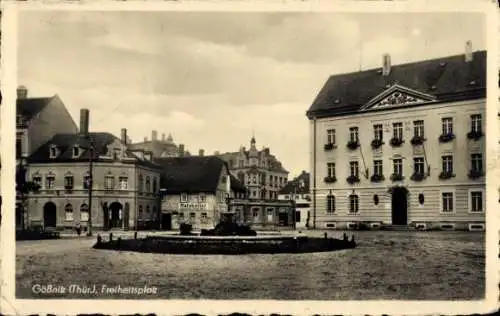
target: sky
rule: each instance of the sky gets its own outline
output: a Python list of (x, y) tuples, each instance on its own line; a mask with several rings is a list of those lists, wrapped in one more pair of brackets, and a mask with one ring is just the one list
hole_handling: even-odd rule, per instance
[(380, 67), (383, 53), (390, 53), (392, 64), (397, 64), (464, 53), (466, 40), (472, 40), (473, 50), (486, 49), (485, 21), (482, 15), (470, 13), (317, 13), (144, 12), (24, 11), (18, 17), (18, 84), (26, 85), (30, 97), (59, 95), (78, 125), (80, 108), (90, 109), (90, 131), (108, 131), (119, 137), (121, 128), (127, 128), (129, 137), (135, 142), (151, 137), (152, 130), (173, 135), (175, 141), (195, 155), (201, 147), (206, 153), (236, 151), (242, 146), (249, 147), (250, 138), (255, 135), (258, 148), (268, 147), (290, 173), (290, 178), (309, 168), (309, 123), (305, 113), (330, 75)]

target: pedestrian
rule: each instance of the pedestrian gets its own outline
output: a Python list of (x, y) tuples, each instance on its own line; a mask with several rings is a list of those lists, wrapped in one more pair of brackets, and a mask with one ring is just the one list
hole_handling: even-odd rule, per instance
[(80, 223), (77, 223), (76, 226), (75, 230), (76, 230), (78, 236), (82, 235), (81, 234), (81, 228)]

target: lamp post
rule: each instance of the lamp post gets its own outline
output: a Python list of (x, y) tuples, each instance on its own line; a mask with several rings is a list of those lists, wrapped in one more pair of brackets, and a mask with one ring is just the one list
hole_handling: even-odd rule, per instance
[(87, 236), (92, 236), (92, 207), (93, 173), (93, 161), (95, 149), (95, 145), (94, 141), (91, 137), (90, 135), (87, 135), (88, 144), (89, 144), (88, 148), (89, 152), (89, 176), (87, 184), (88, 188), (88, 217), (89, 215), (88, 221)]

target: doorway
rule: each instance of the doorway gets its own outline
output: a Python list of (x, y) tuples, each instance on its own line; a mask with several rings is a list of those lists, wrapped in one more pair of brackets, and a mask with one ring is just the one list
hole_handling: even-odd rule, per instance
[(46, 228), (48, 227), (55, 228), (56, 226), (57, 219), (56, 206), (53, 202), (47, 202), (44, 206), (43, 216), (44, 220), (44, 227)]
[(112, 202), (109, 207), (110, 215), (110, 219), (109, 224), (110, 228), (122, 228), (122, 217), (123, 207), (121, 203), (117, 202)]
[(162, 222), (162, 230), (171, 230), (172, 228), (172, 217), (170, 213), (163, 213), (161, 218)]
[(280, 212), (279, 215), (279, 225), (282, 226), (288, 226), (288, 213), (284, 212)]
[(407, 196), (408, 192), (406, 188), (401, 187), (397, 187), (392, 189), (392, 225), (407, 225)]

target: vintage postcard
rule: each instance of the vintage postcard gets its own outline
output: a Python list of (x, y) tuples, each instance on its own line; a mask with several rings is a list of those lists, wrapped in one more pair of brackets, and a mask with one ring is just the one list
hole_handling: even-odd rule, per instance
[(1, 312), (6, 315), (41, 313), (65, 314), (92, 313), (225, 314), (235, 312), (254, 314), (461, 314), (493, 312), (498, 302), (498, 213), (500, 194), (498, 159), (499, 79), (498, 10), (491, 2), (371, 2), (287, 2), (237, 1), (161, 3), (144, 1), (128, 3), (96, 2), (84, 4), (2, 3), (1, 210)]

